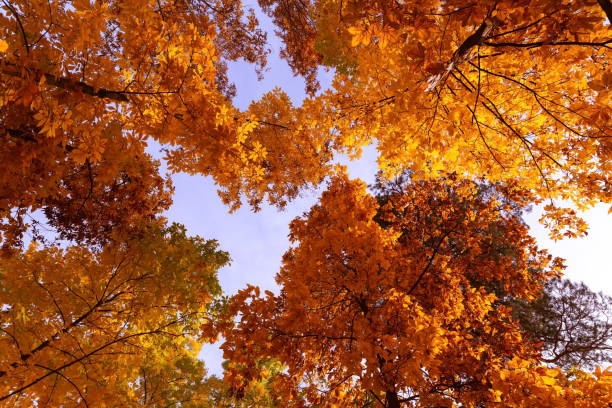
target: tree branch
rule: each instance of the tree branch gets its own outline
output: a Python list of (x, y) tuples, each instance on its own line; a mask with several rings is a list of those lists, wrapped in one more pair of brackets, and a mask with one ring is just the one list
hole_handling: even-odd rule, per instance
[(600, 6), (606, 14), (609, 22), (612, 26), (612, 4), (610, 0), (598, 0), (598, 2)]
[[(84, 94), (104, 99), (110, 99), (119, 102), (129, 102), (127, 95), (134, 92), (108, 90), (104, 88), (96, 88), (84, 82), (63, 77), (59, 77), (52, 74), (36, 71), (35, 74), (35, 79), (38, 81), (44, 77), (46, 83), (66, 90), (80, 92)], [(2, 65), (13, 68), (15, 70), (2, 69), (0, 72), (3, 74), (15, 77), (21, 77), (20, 71), (24, 69), (29, 72), (34, 71), (0, 59), (0, 65)]]
[(455, 66), (468, 59), (469, 59), (469, 54), (473, 47), (483, 44), (500, 22), (495, 17), (487, 17), (475, 32), (466, 39), (453, 54), (451, 59), (442, 72), (432, 76), (427, 81), (426, 91), (430, 91), (435, 88), (448, 76)]
[[(54, 369), (49, 369), (49, 372), (14, 390), (0, 397), (0, 401), (3, 401), (13, 396), (18, 394), (42, 381), (46, 378), (53, 374), (59, 373), (60, 371), (80, 362), (117, 343), (126, 342), (132, 338), (133, 338), (155, 334), (164, 334), (163, 327), (158, 329), (145, 332), (135, 333), (114, 339), (94, 349), (80, 357), (64, 364)], [(169, 327), (172, 323), (170, 323), (164, 327)]]
[(484, 45), (491, 47), (503, 47), (526, 48), (533, 48), (543, 46), (589, 46), (596, 47), (601, 46), (609, 48), (608, 44), (612, 43), (612, 39), (598, 42), (572, 41), (562, 41), (552, 42), (540, 41), (528, 43), (499, 42), (489, 42), (485, 41), (480, 44)]
[(445, 239), (454, 231), (451, 229), (445, 233), (439, 241), (434, 250), (431, 256), (430, 256), (427, 264), (414, 283), (407, 293), (409, 296), (413, 292), (431, 266), (434, 260), (436, 255)]
[(14, 8), (9, 4), (8, 4), (3, 0), (2, 3), (8, 8), (11, 13), (15, 18), (18, 24), (26, 49), (27, 54), (31, 53), (30, 52), (30, 46), (27, 40), (26, 33), (20, 18), (18, 14)]

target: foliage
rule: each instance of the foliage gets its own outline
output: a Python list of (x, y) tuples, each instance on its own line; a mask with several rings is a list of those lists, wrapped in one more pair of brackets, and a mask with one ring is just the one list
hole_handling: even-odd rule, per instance
[[(484, 175), (492, 182), (515, 182), (535, 195), (532, 200), (572, 199), (581, 209), (600, 201), (609, 202), (610, 123), (608, 57), (610, 40), (606, 13), (610, 2), (484, 1), (373, 2), (260, 0), (261, 8), (272, 17), (285, 44), (283, 54), (297, 74), (307, 75), (309, 92), (317, 90), (315, 71), (320, 64), (329, 64), (338, 71), (331, 89), (295, 108), (281, 89), (274, 90), (242, 113), (231, 105), (232, 86), (226, 75), (228, 61), (244, 58), (263, 69), (267, 56), (266, 36), (257, 26), (256, 17), (236, 1), (154, 0), (94, 2), (59, 0), (3, 2), (0, 18), (0, 77), (0, 110), (4, 147), (1, 151), (6, 175), (26, 177), (20, 188), (7, 187), (0, 200), (3, 241), (8, 248), (19, 244), (26, 212), (44, 209), (55, 216), (60, 235), (104, 241), (108, 223), (119, 213), (148, 219), (168, 207), (170, 187), (157, 173), (157, 167), (143, 152), (148, 139), (164, 145), (169, 169), (212, 176), (220, 187), (221, 198), (235, 210), (245, 198), (256, 210), (264, 199), (280, 207), (310, 185), (320, 183), (330, 172), (335, 153), (358, 157), (364, 144), (377, 143), (381, 170), (389, 178), (410, 167), (416, 179), (436, 178), (448, 168), (460, 174)], [(572, 212), (549, 202), (545, 222), (555, 238), (586, 234), (586, 225)], [(92, 178), (111, 191), (116, 185), (135, 184), (112, 197), (92, 191)], [(75, 210), (68, 202), (75, 194), (84, 203)], [(108, 162), (116, 155), (121, 166)], [(82, 230), (91, 223), (93, 231)]]
[[(376, 142), (379, 167), (387, 178), (393, 178), (408, 167), (418, 179), (437, 178), (447, 170), (465, 175), (485, 175), (490, 182), (514, 182), (535, 194), (534, 201), (561, 199), (570, 200), (581, 209), (599, 202), (610, 203), (611, 121), (609, 54), (612, 41), (609, 28), (612, 9), (609, 1), (464, 1), (405, 1), (280, 0), (275, 2), (262, 2), (273, 12), (281, 37), (286, 40), (284, 53), (296, 72), (302, 74), (313, 70), (320, 64), (330, 64), (337, 69), (331, 89), (304, 102), (304, 109), (295, 113), (299, 126), (287, 123), (286, 137), (297, 137), (308, 128), (327, 134), (327, 145), (352, 157), (360, 155), (363, 146)], [(586, 233), (584, 226), (568, 209), (560, 209), (551, 201), (547, 208), (545, 221), (555, 238)], [(302, 42), (291, 40), (302, 34), (302, 24), (291, 24), (296, 20), (309, 22)]]
[[(510, 308), (511, 316), (519, 321), (521, 327), (526, 333), (526, 338), (541, 346), (543, 356), (540, 361), (567, 369), (574, 367), (593, 368), (598, 365), (609, 364), (612, 360), (610, 344), (612, 337), (612, 326), (610, 321), (612, 304), (612, 298), (602, 293), (594, 293), (586, 285), (573, 283), (566, 279), (552, 279), (547, 282), (542, 282), (542, 290), (534, 301), (514, 296), (506, 291), (502, 282), (489, 280), (485, 281), (471, 276), (470, 283), (473, 287), (483, 286), (498, 297), (495, 303)], [(475, 211), (479, 201), (495, 197), (503, 203), (506, 212), (519, 219), (530, 210), (523, 199), (515, 202), (504, 186), (477, 182), (475, 198), (471, 201), (463, 201), (463, 205), (473, 206)], [(395, 197), (404, 194), (404, 191), (412, 189), (410, 172), (406, 171), (390, 182), (379, 175), (372, 188), (379, 206), (383, 207)], [(492, 245), (489, 251), (496, 251), (509, 256), (517, 250), (513, 246), (505, 245), (496, 238), (500, 235), (500, 229), (492, 224), (483, 232), (491, 234)], [(374, 219), (385, 228), (387, 224), (378, 213)], [(462, 200), (458, 195), (454, 201), (454, 206), (459, 206)], [(455, 247), (455, 253), (461, 253), (463, 248)]]
[[(237, 328), (226, 330), (225, 355), (239, 365), (227, 376), (233, 382), (257, 377), (257, 369), (248, 363), (263, 357), (274, 357), (287, 366), (284, 405), (302, 406), (296, 396), (302, 393), (313, 406), (348, 406), (362, 403), (367, 393), (385, 407), (414, 406), (481, 406), (503, 401), (509, 406), (530, 406), (527, 401), (539, 400), (537, 406), (563, 406), (571, 401), (574, 406), (598, 406), (610, 400), (610, 376), (608, 372), (599, 380), (587, 374), (572, 382), (558, 370), (538, 366), (538, 351), (522, 337), (521, 328), (512, 319), (509, 309), (495, 303), (497, 297), (483, 286), (473, 287), (470, 281), (501, 282), (506, 292), (518, 298), (535, 299), (544, 280), (559, 274), (562, 264), (537, 248), (523, 223), (495, 194), (479, 195), (477, 183), (455, 179), (411, 184), (403, 194), (394, 196), (381, 209), (362, 183), (339, 177), (332, 181), (320, 201), (305, 217), (292, 221), (290, 237), (296, 246), (287, 252), (277, 279), (282, 289), (278, 296), (269, 292), (262, 298), (257, 288), (249, 287), (237, 295), (231, 308), (239, 317)], [(378, 211), (387, 224), (384, 229), (374, 219)], [(585, 397), (586, 389), (593, 390), (591, 396)], [(512, 250), (500, 251), (499, 245)]]
[(268, 14), (279, 28), (275, 33), (280, 37), (285, 47), (279, 55), (286, 59), (293, 71), (306, 78), (307, 82), (306, 90), (311, 94), (320, 88), (317, 78), (317, 67), (322, 61), (322, 57), (315, 49), (316, 27), (311, 15), (313, 11), (309, 1), (291, 1), (259, 0), (258, 2), (263, 11)]
[[(209, 387), (207, 397), (212, 407), (227, 408), (248, 408), (263, 407), (270, 408), (279, 406), (279, 398), (276, 396), (279, 391), (276, 387), (276, 378), (282, 371), (283, 367), (276, 361), (267, 359), (258, 361), (256, 364), (260, 378), (254, 379), (247, 384), (243, 384), (238, 388), (232, 388), (231, 382), (214, 376), (207, 379), (206, 382)], [(232, 362), (226, 362), (225, 361), (224, 365), (225, 371)]]
[[(27, 111), (12, 106), (14, 117), (3, 117), (2, 126), (13, 136), (6, 139), (0, 146), (4, 174), (0, 180), (0, 231), (4, 250), (21, 246), (22, 235), (29, 226), (34, 226), (34, 237), (41, 242), (46, 238), (39, 231), (53, 227), (60, 238), (74, 240), (95, 245), (102, 245), (108, 242), (112, 229), (119, 227), (128, 232), (144, 222), (150, 221), (170, 205), (172, 188), (169, 180), (164, 180), (158, 173), (158, 163), (145, 153), (131, 154), (129, 143), (118, 130), (113, 134), (107, 134), (108, 144), (98, 161), (87, 159), (80, 164), (67, 153), (75, 148), (70, 144), (62, 145), (52, 138), (41, 137), (33, 124), (25, 126), (24, 121), (29, 119)], [(42, 209), (48, 220), (47, 225), (39, 225), (28, 219), (29, 212)]]
[(149, 141), (154, 140), (165, 148), (167, 164), (171, 170), (212, 176), (220, 187), (223, 200), (237, 209), (243, 195), (255, 209), (266, 196), (274, 204), (281, 206), (308, 183), (318, 183), (325, 174), (325, 161), (312, 153), (311, 142), (305, 138), (291, 140), (279, 139), (276, 128), (254, 132), (265, 120), (235, 109), (229, 99), (233, 94), (233, 87), (226, 75), (228, 61), (242, 58), (263, 70), (267, 57), (266, 38), (253, 13), (234, 0), (209, 2), (201, 0), (140, 0), (136, 1), (30, 0), (0, 2), (0, 136), (3, 140), (0, 155), (3, 165), (0, 199), (0, 230), (5, 248), (19, 246), (29, 212), (44, 209), (62, 236), (106, 242), (109, 224), (128, 224), (150, 219), (169, 207), (171, 189), (168, 182), (158, 175), (158, 165), (143, 151)]
[[(269, 50), (254, 13), (236, 0), (0, 0), (0, 311), (0, 406), (116, 407), (385, 406), (603, 407), (612, 399), (612, 372), (595, 367), (590, 375), (576, 366), (579, 360), (589, 367), (604, 360), (610, 347), (609, 298), (557, 279), (564, 265), (537, 247), (520, 215), (532, 203), (546, 203), (544, 223), (554, 238), (584, 236), (587, 225), (571, 210), (557, 207), (555, 199), (571, 200), (580, 209), (611, 200), (612, 144), (609, 61), (611, 1), (482, 0), (417, 1), (258, 0), (263, 11), (273, 18), (285, 47), (282, 54), (296, 74), (304, 75), (309, 96), (299, 108), (278, 87), (242, 111), (231, 105), (235, 90), (228, 75), (228, 62), (244, 58), (262, 74)], [(245, 200), (256, 211), (264, 200), (281, 208), (305, 188), (331, 180), (318, 205), (291, 223), (291, 247), (276, 278), (282, 289), (278, 295), (249, 286), (229, 301), (222, 296), (215, 272), (230, 260), (214, 241), (188, 237), (183, 226), (167, 226), (161, 214), (171, 206), (172, 184), (145, 149), (150, 142), (162, 146), (169, 171), (212, 176), (223, 201), (234, 210)], [(350, 180), (332, 164), (339, 153), (355, 158), (367, 144), (376, 143), (383, 177), (410, 175), (394, 184), (385, 183), (377, 199), (366, 193), (364, 183)], [(204, 364), (196, 359), (200, 342), (215, 340), (222, 331), (227, 361), (225, 379), (205, 378)], [(318, 95), (316, 72), (322, 66), (336, 70), (332, 88)], [(45, 228), (53, 228), (65, 247), (46, 239)], [(43, 213), (46, 223), (31, 220), (32, 213)], [(28, 230), (35, 242), (23, 249)]]
[[(0, 340), (0, 403), (29, 406), (44, 402), (43, 406), (141, 406), (158, 399), (172, 401), (189, 393), (189, 381), (199, 382), (204, 372), (201, 364), (194, 361), (199, 349), (198, 341), (207, 341), (213, 334), (201, 330), (200, 326), (208, 319), (207, 306), (213, 298), (221, 294), (215, 271), (228, 262), (227, 254), (218, 250), (216, 242), (186, 237), (184, 227), (176, 225), (166, 228), (149, 224), (141, 235), (111, 244), (96, 253), (78, 245), (62, 249), (52, 247), (38, 248), (34, 244), (24, 253), (2, 258), (0, 262), (0, 297), (1, 313)], [(178, 387), (183, 380), (186, 386), (174, 392), (172, 387)], [(180, 373), (193, 378), (187, 382)]]

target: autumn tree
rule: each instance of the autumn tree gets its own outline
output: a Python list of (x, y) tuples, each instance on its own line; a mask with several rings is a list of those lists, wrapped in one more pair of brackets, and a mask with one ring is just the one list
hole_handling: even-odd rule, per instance
[(96, 407), (107, 406), (142, 407), (165, 406), (180, 403), (186, 407), (195, 407), (205, 372), (201, 362), (195, 361), (201, 341), (208, 341), (212, 334), (203, 329), (203, 324), (215, 316), (210, 302), (221, 293), (215, 272), (228, 262), (228, 254), (218, 250), (216, 242), (186, 236), (184, 228), (178, 225), (167, 227), (151, 224), (142, 228), (142, 234), (122, 240), (116, 239), (101, 251), (93, 252), (83, 246), (37, 248), (34, 244), (25, 252), (0, 259), (0, 406), (35, 406)]
[[(503, 401), (505, 406), (602, 406), (608, 402), (612, 388), (610, 372), (583, 373), (571, 380), (560, 370), (539, 366), (539, 351), (523, 337), (521, 328), (512, 318), (508, 309), (495, 303), (498, 298), (484, 286), (474, 287), (472, 281), (497, 282), (516, 298), (534, 299), (540, 291), (542, 282), (559, 273), (563, 264), (535, 246), (524, 224), (504, 201), (512, 191), (479, 196), (477, 183), (455, 179), (414, 183), (382, 207), (366, 193), (364, 184), (341, 176), (333, 180), (317, 205), (310, 212), (292, 222), (290, 237), (295, 246), (286, 253), (277, 280), (282, 289), (278, 296), (268, 291), (262, 298), (258, 288), (250, 287), (238, 293), (231, 307), (238, 317), (237, 328), (226, 328), (225, 356), (237, 365), (225, 377), (235, 388), (258, 377), (258, 369), (251, 363), (262, 357), (275, 357), (288, 367), (284, 377), (283, 406), (360, 406), (372, 399), (379, 406), (486, 406)], [(519, 188), (513, 192), (514, 202), (524, 202)], [(387, 223), (384, 227), (374, 219), (378, 216)], [(297, 396), (307, 398), (303, 404)]]
[(580, 209), (602, 202), (610, 203), (611, 119), (610, 88), (611, 4), (608, 0), (570, 1), (415, 1), (261, 0), (260, 4), (272, 16), (285, 43), (284, 54), (296, 73), (307, 75), (318, 66), (332, 67), (336, 73), (331, 88), (319, 96), (310, 98), (294, 115), (298, 123), (287, 122), (287, 129), (278, 131), (290, 137), (311, 129), (328, 134), (327, 147), (359, 157), (363, 146), (376, 142), (380, 168), (388, 179), (409, 167), (419, 179), (436, 178), (445, 170), (474, 175), (484, 175), (492, 182), (513, 180), (535, 194), (534, 201), (546, 200), (548, 224), (555, 235), (557, 228), (563, 229), (577, 217), (558, 206), (552, 199), (571, 200)]
[[(192, 0), (86, 1), (74, 0), (44, 1), (1, 1), (0, 26), (0, 125), (2, 172), (0, 183), (0, 211), (2, 238), (5, 246), (12, 247), (19, 244), (28, 223), (27, 214), (41, 209), (51, 217), (51, 224), (67, 237), (105, 241), (109, 223), (129, 225), (148, 220), (168, 207), (171, 187), (158, 173), (158, 165), (143, 150), (151, 140), (162, 145), (169, 170), (210, 175), (221, 188), (223, 200), (236, 208), (244, 196), (255, 209), (266, 197), (272, 203), (281, 206), (308, 183), (318, 183), (325, 174), (327, 156), (315, 154), (309, 137), (288, 140), (276, 134), (277, 129), (249, 113), (234, 109), (230, 99), (235, 92), (227, 73), (227, 62), (243, 58), (262, 71), (268, 53), (265, 34), (259, 27), (253, 11), (246, 9), (236, 0), (214, 1)], [(255, 128), (269, 126), (274, 130), (255, 132)]]

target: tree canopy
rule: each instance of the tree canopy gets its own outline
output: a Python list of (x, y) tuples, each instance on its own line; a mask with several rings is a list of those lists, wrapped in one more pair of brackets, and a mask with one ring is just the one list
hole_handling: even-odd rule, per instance
[(198, 341), (204, 341), (212, 335), (201, 328), (212, 315), (209, 307), (212, 300), (221, 294), (215, 271), (228, 262), (228, 254), (218, 250), (216, 242), (186, 237), (184, 228), (176, 225), (166, 228), (149, 224), (140, 235), (107, 246), (98, 253), (79, 246), (37, 248), (35, 244), (23, 253), (0, 259), (0, 298), (2, 322), (0, 341), (0, 403), (29, 406), (44, 402), (44, 406), (131, 406), (142, 400), (145, 407), (150, 400), (180, 401), (179, 395), (189, 392), (189, 387), (173, 392), (170, 387), (173, 381), (198, 381), (204, 373), (200, 364), (195, 361), (199, 348)]
[[(366, 193), (364, 184), (341, 177), (333, 180), (317, 205), (305, 216), (292, 222), (290, 237), (296, 245), (286, 253), (277, 280), (282, 289), (278, 296), (268, 291), (262, 298), (258, 288), (248, 287), (233, 298), (231, 309), (239, 318), (236, 329), (230, 324), (225, 333), (224, 355), (236, 364), (226, 377), (237, 389), (260, 377), (253, 362), (260, 358), (275, 357), (289, 368), (277, 381), (283, 406), (361, 406), (372, 398), (384, 407), (417, 406), (487, 406), (501, 402), (509, 406), (601, 406), (609, 402), (611, 373), (589, 375), (584, 373), (571, 380), (559, 369), (540, 366), (541, 356), (533, 341), (525, 341), (521, 327), (512, 317), (509, 307), (499, 304), (497, 295), (483, 286), (472, 285), (474, 281), (496, 283), (517, 299), (534, 300), (545, 281), (559, 274), (563, 263), (538, 249), (522, 221), (494, 194), (482, 196), (474, 182), (454, 180), (413, 183), (381, 207)], [(375, 221), (377, 215), (386, 222), (385, 228)]]
[[(565, 278), (555, 278), (545, 281), (534, 274), (533, 278), (539, 281), (542, 286), (541, 291), (535, 300), (517, 296), (507, 290), (502, 281), (474, 276), (470, 276), (470, 285), (477, 287), (482, 286), (497, 297), (495, 304), (510, 308), (512, 318), (518, 320), (526, 341), (530, 341), (541, 348), (543, 362), (568, 369), (579, 366), (593, 368), (598, 365), (610, 364), (612, 359), (612, 298), (602, 292), (596, 293), (592, 291), (583, 283), (575, 283)], [(515, 221), (525, 223), (524, 217), (531, 209), (522, 198), (513, 199), (513, 194), (504, 191), (506, 187), (478, 181), (474, 186), (475, 197), (467, 201), (459, 199), (458, 191), (450, 191), (454, 199), (448, 203), (459, 208), (467, 206), (476, 212), (478, 202), (496, 197), (503, 204), (506, 214), (511, 214)], [(410, 172), (405, 171), (396, 179), (388, 181), (379, 175), (374, 185), (370, 186), (381, 209), (390, 202), (413, 188)], [(516, 248), (497, 238), (503, 233), (499, 228), (490, 226), (479, 231), (484, 234), (488, 234), (493, 245), (489, 248), (490, 256), (513, 256)], [(390, 225), (383, 216), (384, 213), (380, 209), (374, 219), (379, 225), (386, 227)], [(459, 255), (463, 250), (460, 244), (450, 240), (454, 253)], [(428, 223), (437, 216), (429, 215)], [(396, 217), (403, 217), (403, 214), (394, 213)]]
[(363, 146), (376, 142), (379, 167), (389, 179), (409, 167), (417, 178), (436, 177), (447, 169), (468, 176), (485, 174), (490, 181), (515, 181), (535, 194), (534, 201), (546, 200), (550, 227), (563, 227), (571, 215), (549, 199), (570, 200), (581, 209), (599, 202), (610, 203), (611, 128), (609, 55), (612, 39), (609, 28), (612, 8), (609, 1), (424, 1), (385, 1), (289, 0), (285, 1), (262, 1), (278, 26), (279, 35), (285, 40), (284, 55), (295, 72), (308, 76), (318, 66), (328, 66), (336, 70), (332, 87), (321, 95), (305, 101), (302, 109), (295, 113), (298, 123), (282, 132), (294, 135), (313, 129), (327, 134), (326, 146), (359, 157)]
[[(561, 279), (563, 261), (538, 248), (521, 216), (529, 205), (544, 205), (543, 222), (555, 239), (584, 236), (588, 227), (576, 211), (599, 203), (612, 204), (611, 46), (612, 3), (608, 0), (361, 1), (349, 0), (258, 0), (261, 11), (271, 17), (283, 45), (281, 55), (297, 75), (303, 75), (308, 96), (299, 107), (278, 87), (241, 110), (231, 102), (237, 91), (228, 73), (231, 62), (246, 60), (263, 76), (270, 50), (266, 31), (258, 24), (257, 13), (237, 0), (0, 0), (0, 406), (81, 407), (413, 407), (605, 407), (612, 401), (612, 370), (600, 366), (610, 362), (610, 297)], [(265, 202), (281, 209), (308, 187), (327, 185), (318, 203), (290, 224), (291, 246), (283, 257), (276, 294), (250, 285), (231, 298), (223, 296), (216, 274), (230, 259), (216, 241), (189, 236), (187, 228), (164, 219), (173, 199), (172, 174), (179, 172), (211, 176), (230, 212), (246, 202), (256, 212)], [(343, 154), (354, 160), (370, 144), (376, 144), (380, 178), (372, 196), (360, 180), (351, 180), (337, 160)], [(197, 360), (201, 342), (214, 342), (224, 335), (225, 377), (207, 377), (203, 361)], [(331, 88), (322, 90), (316, 78), (320, 68), (334, 70)], [(159, 145), (159, 155), (146, 148)]]

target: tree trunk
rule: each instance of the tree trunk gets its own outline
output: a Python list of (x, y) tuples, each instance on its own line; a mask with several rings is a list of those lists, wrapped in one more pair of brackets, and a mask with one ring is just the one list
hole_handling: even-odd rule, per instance
[(400, 408), (400, 404), (397, 392), (393, 391), (387, 390), (385, 394), (386, 398), (386, 408)]

